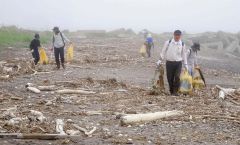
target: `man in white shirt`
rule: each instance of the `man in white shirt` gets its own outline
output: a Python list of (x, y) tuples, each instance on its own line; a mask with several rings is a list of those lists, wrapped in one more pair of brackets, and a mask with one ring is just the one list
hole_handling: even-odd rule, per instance
[(52, 40), (54, 52), (56, 64), (57, 65), (57, 69), (60, 69), (60, 62), (59, 57), (60, 55), (62, 67), (65, 69), (64, 60), (64, 50), (66, 43), (67, 41), (67, 43), (71, 43), (69, 39), (61, 32), (60, 31), (58, 27), (54, 27), (53, 30), (54, 34), (53, 35), (53, 40)]
[(162, 62), (160, 61), (166, 60), (167, 80), (168, 78), (169, 87), (171, 95), (177, 96), (180, 86), (180, 76), (182, 68), (182, 63), (184, 63), (185, 68), (188, 69), (187, 62), (186, 52), (185, 45), (181, 40), (182, 33), (180, 30), (176, 30), (174, 33), (174, 35), (173, 39), (166, 41), (162, 50), (161, 55), (160, 53), (161, 58), (158, 62), (159, 65)]

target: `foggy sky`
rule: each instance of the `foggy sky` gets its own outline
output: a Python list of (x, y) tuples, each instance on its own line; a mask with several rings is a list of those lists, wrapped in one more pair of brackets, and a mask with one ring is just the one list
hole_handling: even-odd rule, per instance
[(20, 27), (41, 30), (45, 30), (50, 29), (56, 25), (63, 29), (68, 29), (72, 30), (81, 29), (105, 29), (110, 30), (123, 27), (126, 28), (132, 28), (135, 30), (140, 30), (146, 28), (155, 32), (161, 32), (172, 31), (175, 29), (180, 29), (189, 32), (217, 31), (219, 30), (231, 32), (238, 32), (240, 29), (240, 0), (0, 0), (0, 25), (16, 25)]

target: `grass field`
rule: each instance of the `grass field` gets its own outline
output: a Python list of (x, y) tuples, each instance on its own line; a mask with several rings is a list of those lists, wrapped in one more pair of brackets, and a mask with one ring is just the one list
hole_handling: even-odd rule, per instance
[[(36, 31), (32, 31), (16, 28), (18, 27), (13, 26), (10, 26), (6, 27), (1, 27), (0, 30), (0, 48), (9, 47), (7, 46), (18, 47), (28, 47), (30, 42), (33, 39), (34, 33), (35, 35)], [(39, 33), (41, 38), (41, 43), (44, 44), (45, 44), (51, 41), (51, 32), (47, 31), (43, 32), (38, 32), (36, 33)]]

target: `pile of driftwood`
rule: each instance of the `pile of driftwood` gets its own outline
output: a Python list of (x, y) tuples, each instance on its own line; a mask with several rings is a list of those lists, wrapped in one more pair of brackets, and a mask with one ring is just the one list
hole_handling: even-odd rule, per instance
[(46, 72), (38, 71), (35, 66), (33, 61), (26, 60), (22, 59), (21, 60), (15, 59), (17, 60), (4, 61), (0, 61), (0, 80), (6, 80), (12, 77), (13, 76), (19, 75), (21, 74), (25, 74), (38, 75), (51, 73), (53, 72)]
[(219, 99), (223, 100), (227, 100), (236, 105), (240, 105), (240, 89), (226, 88), (224, 88), (218, 85), (216, 85), (216, 86), (213, 90), (214, 95), (217, 96), (218, 96)]
[[(65, 123), (63, 119), (57, 119), (55, 120), (56, 126), (55, 124), (56, 131), (55, 129), (56, 134), (38, 134), (34, 133), (34, 134), (13, 133), (8, 133), (1, 128), (0, 132), (1, 130), (0, 138), (6, 138), (27, 139), (44, 139), (44, 140), (48, 139), (52, 140), (53, 139), (70, 138), (75, 137), (79, 137), (81, 134), (82, 131), (87, 137), (92, 137), (92, 135), (97, 129), (98, 128), (94, 127), (90, 130), (84, 129), (86, 128), (81, 127), (73, 121), (71, 120), (66, 120), (65, 122), (70, 122), (72, 126), (72, 128), (75, 128), (75, 130), (68, 130), (64, 131), (64, 127)], [(27, 124), (31, 122), (35, 122), (35, 127), (36, 127), (42, 131), (42, 132), (46, 133), (46, 132), (41, 126), (36, 126), (37, 124), (36, 123), (38, 122), (38, 125), (40, 125), (47, 122), (48, 118), (44, 116), (42, 112), (34, 110), (29, 110), (28, 112), (24, 112), (28, 115), (20, 117), (22, 113), (17, 113), (18, 108), (16, 106), (4, 110), (0, 110), (3, 111), (1, 118), (5, 120), (5, 122), (4, 126), (12, 128), (19, 126), (22, 126), (23, 124)]]

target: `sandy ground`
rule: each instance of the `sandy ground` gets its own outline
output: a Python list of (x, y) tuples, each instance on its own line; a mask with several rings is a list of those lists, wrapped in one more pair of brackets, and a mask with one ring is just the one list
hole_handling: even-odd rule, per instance
[[(234, 144), (238, 145), (240, 142), (240, 125), (239, 121), (219, 118), (209, 118), (205, 115), (226, 116), (240, 118), (240, 107), (227, 101), (221, 102), (211, 92), (211, 88), (218, 84), (225, 87), (239, 88), (240, 84), (240, 73), (239, 60), (220, 54), (219, 57), (211, 57), (212, 54), (200, 53), (200, 62), (207, 81), (208, 87), (201, 91), (196, 91), (192, 96), (184, 96), (174, 97), (163, 94), (157, 95), (149, 95), (150, 83), (154, 73), (155, 67), (155, 63), (159, 55), (159, 48), (154, 48), (154, 53), (152, 58), (142, 58), (138, 52), (141, 45), (141, 40), (136, 38), (126, 39), (127, 38), (84, 39), (80, 40), (72, 38), (76, 44), (75, 49), (74, 63), (67, 65), (66, 70), (54, 70), (55, 65), (38, 66), (38, 69), (54, 72), (42, 75), (19, 74), (10, 80), (0, 82), (1, 89), (0, 96), (0, 108), (4, 113), (4, 109), (17, 106), (16, 116), (21, 117), (27, 117), (29, 110), (36, 110), (41, 111), (48, 120), (42, 123), (38, 122), (25, 121), (21, 122), (15, 126), (6, 126), (6, 118), (1, 117), (0, 123), (2, 130), (7, 132), (28, 133), (56, 133), (55, 128), (55, 119), (64, 119), (65, 123), (64, 130), (73, 129), (77, 130), (66, 120), (70, 119), (80, 126), (91, 130), (94, 126), (98, 128), (92, 137), (87, 137), (82, 132), (78, 138), (49, 141), (41, 140), (31, 140), (1, 139), (0, 144), (36, 145), (49, 144), (164, 144), (192, 144)], [(120, 120), (116, 117), (115, 113), (143, 113), (161, 111), (167, 110), (181, 110), (185, 112), (185, 116), (159, 120), (148, 123), (140, 123), (132, 125), (120, 126)], [(25, 86), (28, 83), (33, 83), (37, 85), (56, 85), (58, 89), (65, 88), (75, 89), (79, 88), (96, 92), (96, 94), (86, 95), (61, 95), (50, 91), (46, 91), (36, 94), (26, 91)], [(25, 49), (18, 49), (12, 48), (1, 53), (1, 60), (9, 60), (9, 57), (23, 59), (30, 58), (29, 52)], [(89, 115), (87, 111), (104, 111), (104, 113), (97, 115)], [(53, 104), (46, 106), (46, 100), (53, 100)], [(18, 96), (20, 100), (13, 99), (12, 96)], [(234, 100), (240, 101), (239, 97)], [(43, 130), (39, 129), (40, 126)]]

